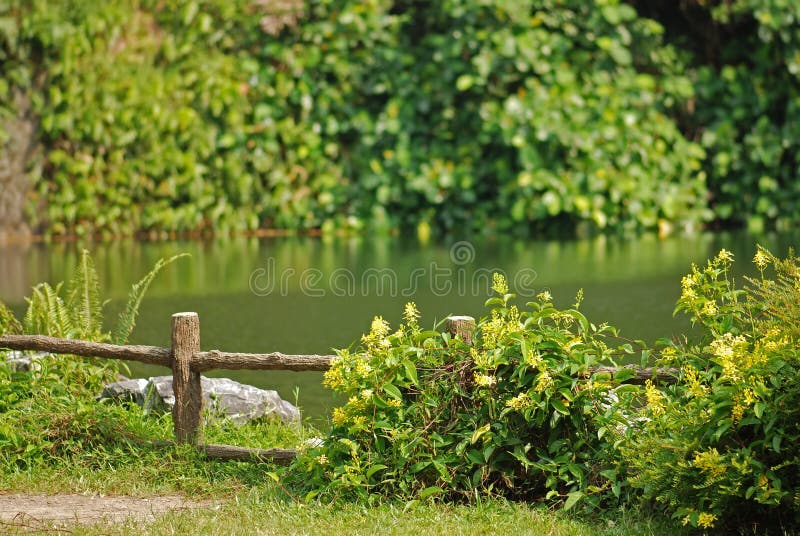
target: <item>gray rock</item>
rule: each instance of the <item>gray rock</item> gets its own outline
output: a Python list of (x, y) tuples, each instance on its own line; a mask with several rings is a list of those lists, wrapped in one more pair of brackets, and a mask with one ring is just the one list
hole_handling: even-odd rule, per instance
[[(205, 409), (231, 419), (235, 424), (242, 424), (266, 416), (279, 417), (284, 423), (300, 421), (300, 411), (292, 404), (284, 400), (273, 390), (264, 390), (225, 378), (214, 378), (200, 377)], [(149, 412), (170, 412), (175, 403), (171, 376), (160, 376), (147, 379), (131, 380), (111, 384), (105, 388), (99, 398), (110, 398), (134, 400)]]
[(33, 352), (35, 353), (10, 350), (12, 351), (0, 352), (0, 359), (2, 359), (5, 353), (5, 361), (12, 371), (20, 372), (37, 371), (41, 369), (41, 364), (36, 362), (51, 354), (40, 352)]
[(118, 402), (132, 402), (143, 407), (145, 400), (145, 393), (147, 392), (148, 380), (139, 378), (141, 379), (129, 379), (112, 383), (106, 386), (98, 397), (99, 400), (108, 399)]

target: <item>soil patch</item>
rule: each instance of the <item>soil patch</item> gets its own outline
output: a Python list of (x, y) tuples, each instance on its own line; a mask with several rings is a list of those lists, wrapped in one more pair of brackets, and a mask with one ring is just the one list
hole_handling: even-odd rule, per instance
[(0, 534), (5, 526), (37, 528), (44, 524), (48, 525), (57, 524), (93, 523), (101, 521), (118, 522), (131, 518), (141, 521), (148, 521), (167, 511), (203, 507), (213, 507), (216, 503), (210, 500), (200, 501), (189, 500), (177, 495), (158, 496), (143, 498), (124, 496), (89, 495), (73, 494), (43, 495), (23, 494), (0, 494)]

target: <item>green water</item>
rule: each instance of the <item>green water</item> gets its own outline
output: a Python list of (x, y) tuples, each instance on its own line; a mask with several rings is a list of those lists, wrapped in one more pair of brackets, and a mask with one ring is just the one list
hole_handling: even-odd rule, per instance
[[(755, 237), (742, 233), (700, 234), (659, 239), (653, 236), (631, 238), (599, 236), (591, 239), (562, 241), (501, 239), (451, 240), (433, 245), (393, 238), (239, 238), (206, 242), (182, 241), (163, 243), (120, 242), (90, 245), (100, 275), (104, 295), (110, 298), (108, 319), (113, 319), (133, 282), (140, 278), (159, 258), (186, 251), (192, 256), (169, 267), (153, 285), (144, 303), (132, 343), (169, 346), (171, 313), (192, 310), (200, 314), (202, 348), (244, 352), (331, 353), (332, 348), (347, 346), (367, 330), (373, 315), (381, 315), (395, 325), (406, 301), (415, 300), (428, 326), (449, 314), (484, 315), (490, 271), (498, 269), (505, 271), (513, 288), (528, 296), (549, 289), (559, 306), (571, 304), (579, 287), (586, 291), (582, 309), (594, 322), (607, 321), (621, 328), (623, 336), (651, 341), (687, 329), (686, 321), (672, 316), (673, 305), (679, 294), (680, 279), (693, 262), (700, 263), (723, 247), (734, 252), (743, 271), (748, 271), (757, 242), (782, 255), (798, 236), (770, 235)], [(36, 282), (69, 279), (80, 248), (73, 244), (39, 245), (0, 247), (0, 298), (18, 312), (24, 309), (24, 297)], [(331, 394), (321, 387), (321, 374), (262, 371), (216, 371), (211, 375), (223, 375), (264, 388), (274, 389), (291, 402), (297, 388), (300, 404), (308, 416), (319, 416), (335, 402)], [(145, 366), (131, 366), (133, 377), (168, 373), (167, 369)]]

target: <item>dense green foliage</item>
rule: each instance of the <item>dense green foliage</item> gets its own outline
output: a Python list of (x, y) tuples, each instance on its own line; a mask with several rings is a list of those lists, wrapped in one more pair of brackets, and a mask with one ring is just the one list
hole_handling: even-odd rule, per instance
[(632, 386), (619, 386), (633, 371), (623, 370), (615, 376), (587, 374), (588, 366), (615, 364), (615, 358), (634, 352), (628, 343), (620, 346), (612, 326), (591, 324), (575, 307), (563, 311), (554, 307), (548, 293), (543, 293), (521, 313), (513, 304), (504, 279), (496, 274), (494, 288), (500, 297), (491, 299), (492, 315), (480, 322), (474, 344), (420, 328), (414, 304), (407, 305), (404, 324), (393, 334), (382, 318), (376, 318), (358, 350), (341, 351), (324, 380), (328, 386), (349, 397), (347, 404), (333, 411), (333, 426), (323, 446), (308, 453), (295, 464), (299, 479), (316, 493), (366, 497), (373, 493), (423, 498), (433, 494), (452, 499), (468, 499), (487, 494), (534, 500), (564, 500), (568, 508), (585, 496), (584, 504), (598, 505), (604, 497), (621, 496), (621, 484), (608, 462), (612, 447), (603, 437), (619, 423), (611, 392), (616, 386), (617, 397)]
[(690, 55), (687, 62), (695, 87), (691, 116), (684, 118), (687, 134), (700, 140), (707, 152), (704, 168), (709, 176), (709, 187), (713, 194), (711, 205), (718, 218), (738, 222), (746, 221), (756, 230), (773, 221), (784, 229), (799, 218), (800, 183), (798, 179), (800, 160), (797, 156), (800, 147), (800, 3), (778, 0), (735, 0), (731, 2), (682, 2), (677, 10), (674, 2), (636, 2), (643, 14), (657, 18), (665, 24), (669, 39)]
[[(683, 293), (676, 310), (686, 312), (705, 333), (699, 341), (675, 341), (660, 351), (660, 363), (681, 369), (682, 381), (663, 392), (650, 385), (646, 391), (647, 403), (638, 426), (632, 427), (620, 450), (633, 487), (640, 488), (644, 497), (661, 504), (678, 519), (696, 526), (747, 526), (755, 524), (768, 529), (800, 524), (800, 391), (797, 380), (800, 363), (800, 259), (791, 257), (783, 261), (760, 249), (754, 260), (762, 277), (749, 280), (746, 289), (736, 289), (731, 271), (733, 257), (724, 250), (703, 269), (695, 267), (683, 280)], [(777, 276), (773, 279), (766, 277), (772, 268)]]
[(493, 2), (457, 0), (421, 4), (403, 1), (182, 1), (126, 0), (102, 5), (90, 0), (5, 0), (0, 3), (0, 106), (10, 114), (15, 88), (29, 92), (40, 126), (43, 165), (33, 168), (36, 191), (30, 203), (32, 221), (49, 232), (224, 231), (272, 227), (296, 229), (429, 227), (523, 230), (559, 223), (605, 228), (650, 228), (663, 224), (697, 225), (715, 216), (721, 220), (786, 223), (797, 218), (799, 36), (797, 5), (771, 0), (741, 0), (731, 3), (689, 3), (680, 16), (649, 3), (635, 8), (618, 0)]

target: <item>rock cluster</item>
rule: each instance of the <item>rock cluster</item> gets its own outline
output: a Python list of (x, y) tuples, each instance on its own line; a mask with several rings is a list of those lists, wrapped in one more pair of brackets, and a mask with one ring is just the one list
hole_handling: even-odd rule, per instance
[[(286, 423), (299, 421), (301, 417), (299, 409), (292, 404), (280, 398), (276, 391), (261, 389), (225, 378), (215, 378), (201, 377), (201, 384), (204, 401), (204, 408), (230, 419), (238, 425), (263, 417), (275, 417)], [(143, 407), (149, 412), (170, 412), (175, 402), (171, 376), (160, 376), (146, 379), (131, 379), (113, 383), (106, 386), (98, 398), (120, 401), (133, 402)]]

